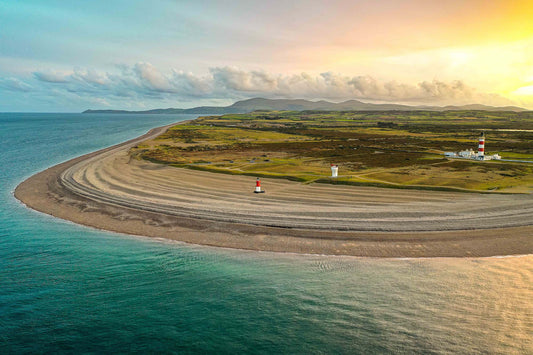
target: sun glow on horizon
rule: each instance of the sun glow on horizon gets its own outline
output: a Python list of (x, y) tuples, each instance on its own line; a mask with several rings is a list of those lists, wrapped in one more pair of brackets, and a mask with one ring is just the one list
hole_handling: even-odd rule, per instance
[[(281, 0), (267, 2), (236, 0), (230, 4), (214, 0), (205, 3), (165, 2), (148, 5), (140, 0), (131, 0), (132, 5), (125, 8), (115, 4), (95, 0), (81, 12), (78, 7), (67, 2), (29, 0), (25, 2), (7, 2), (0, 4), (0, 19), (6, 36), (0, 37), (0, 109), (11, 110), (28, 105), (28, 97), (38, 95), (45, 108), (60, 105), (54, 99), (63, 100), (61, 104), (84, 108), (92, 102), (107, 102), (111, 105), (123, 106), (127, 104), (155, 106), (194, 101), (191, 105), (209, 104), (214, 100), (230, 101), (246, 97), (279, 95), (262, 82), (259, 91), (227, 89), (234, 79), (221, 76), (209, 79), (217, 68), (237, 67), (231, 74), (256, 73), (256, 79), (308, 74), (321, 81), (321, 73), (332, 73), (339, 77), (371, 77), (381, 83), (393, 82), (412, 87), (424, 82), (464, 83), (472, 92), (470, 99), (496, 105), (513, 104), (533, 109), (533, 99), (530, 89), (533, 73), (533, 2), (529, 0), (451, 0), (444, 2), (430, 2), (423, 0), (354, 0), (311, 1), (287, 3)], [(336, 92), (315, 91), (303, 86), (285, 89), (294, 97), (313, 99), (332, 98)], [(153, 66), (149, 73), (136, 71), (143, 62)], [(451, 95), (446, 97), (458, 104), (469, 97)], [(110, 80), (102, 82), (87, 73), (95, 73)], [(400, 102), (392, 95), (384, 100)], [(431, 95), (423, 100), (436, 100)], [(156, 77), (166, 73), (169, 78)], [(358, 98), (372, 100), (373, 96)], [(167, 78), (174, 82), (169, 87)]]
[(513, 92), (512, 94), (517, 95), (529, 96), (533, 96), (533, 83), (532, 85), (521, 87)]

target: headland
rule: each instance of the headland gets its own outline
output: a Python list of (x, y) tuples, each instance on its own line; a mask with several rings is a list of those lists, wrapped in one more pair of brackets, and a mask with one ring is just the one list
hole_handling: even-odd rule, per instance
[(50, 168), (29, 178), (16, 188), (15, 196), (29, 207), (45, 213), (91, 227), (128, 234), (172, 239), (195, 244), (264, 251), (379, 257), (471, 257), (525, 254), (533, 253), (533, 197), (530, 193), (506, 194), (386, 188), (313, 183), (268, 177), (261, 178), (265, 194), (253, 194), (255, 178), (244, 174), (224, 174), (157, 163), (140, 158), (143, 145), (168, 131), (171, 125), (154, 129), (136, 139), (77, 158)]

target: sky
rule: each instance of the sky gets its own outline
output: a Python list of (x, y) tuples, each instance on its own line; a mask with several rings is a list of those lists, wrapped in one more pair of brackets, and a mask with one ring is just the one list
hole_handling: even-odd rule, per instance
[(533, 1), (469, 0), (425, 1), (417, 0), (241, 1), (170, 1), (109, 0), (105, 1), (0, 0), (0, 112), (78, 112), (89, 108), (138, 110), (170, 107), (185, 108), (203, 105), (229, 105), (235, 101), (252, 97), (322, 99), (337, 102), (353, 99), (365, 102), (437, 105), (480, 103), (496, 106), (513, 105), (533, 109)]

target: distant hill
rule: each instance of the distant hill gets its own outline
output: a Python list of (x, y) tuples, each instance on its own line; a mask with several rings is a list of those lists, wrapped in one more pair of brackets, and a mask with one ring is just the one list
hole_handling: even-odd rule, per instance
[(412, 106), (397, 104), (378, 104), (366, 103), (356, 100), (350, 100), (338, 103), (329, 102), (324, 100), (318, 101), (312, 101), (301, 99), (275, 99), (253, 98), (245, 100), (238, 101), (231, 105), (222, 107), (216, 106), (203, 106), (186, 109), (171, 108), (140, 111), (112, 110), (87, 110), (82, 113), (117, 113), (140, 114), (216, 114), (239, 113), (246, 113), (258, 110), (280, 110), (301, 111), (308, 110), (331, 111), (403, 111), (422, 110), (431, 111), (466, 110), (505, 111), (512, 111), (516, 112), (527, 111), (526, 109), (514, 106), (496, 107), (478, 104), (474, 104), (459, 106)]

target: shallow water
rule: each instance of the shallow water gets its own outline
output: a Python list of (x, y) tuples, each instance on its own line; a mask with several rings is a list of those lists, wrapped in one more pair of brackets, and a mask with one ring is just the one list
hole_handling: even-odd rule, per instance
[(142, 134), (153, 127), (195, 117), (188, 115), (0, 114), (0, 136), (3, 150), (0, 158), (0, 353), (80, 352), (287, 353), (504, 353), (533, 354), (533, 256), (473, 259), (381, 259), (264, 253), (195, 246), (161, 240), (128, 236), (98, 231), (53, 218), (27, 209), (13, 198), (12, 192), (17, 184), (34, 173), (65, 160)]

